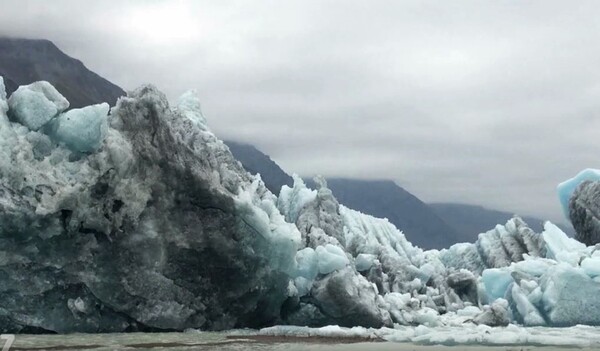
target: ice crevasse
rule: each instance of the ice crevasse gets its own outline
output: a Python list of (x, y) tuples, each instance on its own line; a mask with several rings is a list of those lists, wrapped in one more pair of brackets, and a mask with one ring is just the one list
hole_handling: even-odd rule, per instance
[(519, 217), (479, 235), (477, 242), (457, 244), (445, 250), (424, 251), (407, 241), (403, 233), (386, 220), (375, 218), (338, 204), (325, 179), (316, 178), (316, 189), (310, 189), (295, 175), (293, 187), (284, 186), (278, 198), (267, 190), (259, 176), (249, 175), (207, 125), (195, 93), (185, 93), (174, 106), (154, 86), (143, 86), (120, 99), (112, 109), (105, 104), (68, 110), (68, 101), (48, 83), (40, 82), (21, 87), (7, 99), (0, 77), (0, 283), (0, 332), (104, 332), (203, 329), (216, 330), (286, 324), (316, 327), (327, 325), (374, 327), (408, 325), (434, 326), (472, 324), (503, 325), (510, 323), (557, 326), (600, 324), (599, 253), (567, 236), (548, 222), (543, 233), (534, 233)]

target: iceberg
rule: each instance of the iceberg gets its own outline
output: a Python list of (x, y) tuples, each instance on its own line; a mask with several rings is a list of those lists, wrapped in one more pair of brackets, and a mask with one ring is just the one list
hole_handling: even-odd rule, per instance
[(315, 251), (316, 251), (317, 256), (319, 273), (323, 274), (327, 274), (332, 272), (336, 270), (340, 270), (350, 263), (344, 251), (340, 247), (329, 244), (327, 244), (324, 246), (318, 245)]
[(64, 114), (76, 118), (73, 124), (58, 120), (58, 133), (51, 138), (63, 138), (64, 143), (53, 142), (50, 137), (16, 121), (11, 122), (0, 112), (0, 298), (0, 332), (104, 332), (200, 329), (214, 330), (271, 325), (280, 320), (281, 307), (288, 297), (290, 277), (295, 271), (295, 255), (300, 245), (300, 233), (294, 225), (286, 222), (276, 207), (276, 197), (267, 190), (261, 180), (246, 173), (226, 147), (203, 123), (196, 100), (187, 95), (178, 106), (171, 107), (165, 96), (152, 86), (143, 86), (118, 101), (108, 117), (104, 137), (92, 151), (82, 154), (77, 140), (70, 139), (80, 126), (85, 131), (89, 123), (74, 123), (79, 119), (103, 120), (107, 107), (102, 105)]
[(600, 218), (598, 214), (600, 210), (599, 206), (600, 202), (598, 200), (600, 192), (600, 180), (595, 180), (587, 179), (579, 183), (570, 197), (569, 204), (569, 214), (570, 220), (576, 232), (575, 239), (587, 245), (594, 245), (600, 243)]
[(559, 198), (564, 214), (567, 219), (570, 219), (570, 214), (569, 203), (576, 189), (579, 185), (585, 181), (600, 181), (600, 170), (588, 168), (580, 172), (574, 177), (567, 180), (559, 184), (557, 188)]
[(508, 267), (485, 270), (482, 275), (484, 286), (490, 300), (507, 299), (510, 305), (514, 321), (529, 326), (569, 326), (579, 324), (600, 325), (600, 308), (596, 297), (600, 290), (600, 281), (594, 279), (598, 271), (594, 264), (597, 256), (594, 256), (595, 247), (588, 247), (570, 238), (556, 226), (547, 222), (542, 234), (547, 246), (547, 257), (534, 257), (527, 255), (523, 261), (511, 263)]
[[(374, 218), (340, 204), (320, 176), (315, 179), (316, 189), (309, 189), (299, 176), (276, 197), (265, 187), (260, 177), (248, 174), (208, 126), (195, 93), (187, 92), (173, 106), (155, 86), (141, 86), (111, 107), (101, 104), (63, 112), (69, 106), (45, 83), (33, 84), (7, 98), (0, 78), (0, 332), (110, 332), (200, 329), (213, 330), (290, 325), (313, 327), (335, 326), (323, 331), (347, 334), (345, 327), (375, 328), (391, 339), (402, 339), (407, 332), (412, 340), (438, 341), (430, 329), (462, 326), (482, 334), (492, 326), (572, 326), (578, 324), (600, 325), (600, 251), (568, 237), (557, 227), (547, 222), (542, 233), (533, 232), (518, 216), (478, 236), (476, 243), (460, 243), (443, 250), (423, 250), (409, 242), (402, 231), (385, 219)], [(580, 193), (597, 183), (586, 181), (576, 186), (569, 201), (573, 218), (573, 196), (580, 204)], [(464, 334), (454, 339), (449, 331), (441, 342), (469, 342), (474, 339)], [(278, 331), (299, 331), (278, 326)]]
[(579, 241), (586, 245), (594, 245), (600, 243), (600, 218), (597, 216), (600, 211), (598, 198), (600, 193), (600, 170), (592, 169), (585, 169), (579, 173), (574, 177), (563, 182), (558, 187), (558, 193), (562, 208), (565, 215), (571, 222), (576, 231), (575, 238)]

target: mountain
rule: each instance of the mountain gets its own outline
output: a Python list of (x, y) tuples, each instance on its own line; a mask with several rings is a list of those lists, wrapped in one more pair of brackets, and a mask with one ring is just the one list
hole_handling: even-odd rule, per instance
[(85, 67), (82, 62), (69, 56), (64, 53), (49, 40), (41, 40), (6, 38), (0, 38), (0, 76), (4, 77), (7, 93), (11, 94), (20, 85), (24, 85), (41, 80), (46, 80), (56, 87), (69, 101), (72, 109), (107, 101), (113, 107), (118, 97), (125, 95), (123, 89), (96, 74)]
[[(441, 218), (460, 233), (459, 242), (474, 242), (479, 234), (494, 228), (498, 224), (504, 223), (515, 215), (509, 212), (488, 209), (481, 206), (452, 203), (430, 203), (429, 205), (434, 211)], [(522, 219), (528, 224), (530, 228), (537, 232), (542, 232), (544, 220), (529, 216), (523, 216)], [(574, 236), (574, 229), (569, 225), (559, 224), (558, 226), (566, 233), (570, 236)]]
[(260, 173), (263, 181), (268, 189), (275, 194), (279, 194), (281, 187), (284, 185), (293, 186), (293, 178), (284, 171), (267, 155), (258, 150), (257, 148), (249, 144), (232, 141), (224, 141), (236, 159), (240, 161), (248, 172), (255, 174)]

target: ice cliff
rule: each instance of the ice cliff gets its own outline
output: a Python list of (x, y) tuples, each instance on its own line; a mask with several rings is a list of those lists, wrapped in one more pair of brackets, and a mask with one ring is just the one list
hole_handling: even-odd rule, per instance
[(121, 98), (111, 110), (106, 104), (68, 110), (69, 102), (48, 83), (39, 82), (20, 88), (7, 99), (0, 77), (0, 309), (0, 332), (103, 332), (202, 329), (215, 330), (288, 324), (311, 326), (329, 325), (376, 327), (404, 325), (508, 324), (547, 325), (599, 324), (600, 257), (594, 249), (569, 238), (550, 223), (542, 234), (533, 232), (519, 217), (482, 234), (474, 244), (457, 244), (445, 250), (424, 251), (408, 242), (403, 233), (386, 220), (372, 217), (340, 205), (322, 178), (316, 179), (317, 189), (310, 189), (296, 176), (292, 187), (284, 186), (278, 198), (267, 190), (259, 177), (250, 176), (208, 128), (195, 93), (185, 93), (173, 107), (155, 87), (144, 86)]
[(259, 326), (278, 322), (281, 305), (287, 297), (289, 277), (295, 266), (294, 258), (301, 235), (294, 225), (286, 223), (276, 207), (276, 198), (257, 180), (246, 173), (224, 145), (206, 127), (194, 94), (186, 94), (176, 106), (170, 107), (164, 95), (151, 86), (144, 86), (120, 100), (108, 115), (107, 104), (62, 112), (69, 105), (48, 83), (35, 83), (28, 87), (21, 87), (7, 100), (0, 84), (0, 286), (0, 331), (100, 332), (161, 329), (180, 330), (187, 328), (225, 329), (240, 326)]

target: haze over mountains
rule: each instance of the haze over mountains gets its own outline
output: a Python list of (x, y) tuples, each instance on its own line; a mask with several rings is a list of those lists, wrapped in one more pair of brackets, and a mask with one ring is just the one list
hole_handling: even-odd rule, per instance
[[(457, 242), (474, 241), (479, 233), (493, 228), (496, 224), (506, 222), (512, 215), (512, 213), (490, 210), (477, 206), (450, 203), (428, 205), (392, 181), (386, 180), (364, 180), (337, 178), (329, 178), (328, 186), (341, 203), (359, 211), (378, 217), (386, 218), (403, 231), (411, 242), (424, 248), (445, 248)], [(71, 107), (78, 107), (101, 102), (108, 102), (113, 106), (118, 97), (126, 94), (122, 89), (86, 68), (81, 62), (65, 54), (48, 40), (36, 40), (0, 38), (0, 74), (4, 77), (9, 94), (19, 86), (40, 80), (50, 81), (71, 103)], [(265, 184), (276, 195), (283, 185), (292, 185), (292, 178), (268, 156), (251, 145), (232, 141), (226, 141), (232, 153), (250, 173), (260, 173)], [(540, 229), (541, 219), (523, 217), (536, 231)], [(572, 233), (571, 229), (563, 227), (568, 233)]]

